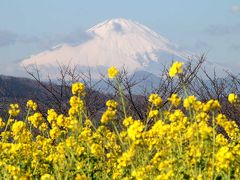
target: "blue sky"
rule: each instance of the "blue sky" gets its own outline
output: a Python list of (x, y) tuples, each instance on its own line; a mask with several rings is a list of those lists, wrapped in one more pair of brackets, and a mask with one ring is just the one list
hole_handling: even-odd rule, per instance
[[(129, 0), (114, 1), (108, 0), (95, 1), (91, 0), (86, 1), (76, 0), (66, 1), (68, 0), (43, 0), (39, 1), (27, 0), (0, 0), (0, 66), (6, 66), (15, 63), (28, 56), (46, 49), (56, 44), (66, 42), (72, 42), (77, 43), (84, 35), (84, 31), (97, 23), (110, 18), (125, 18), (137, 21), (149, 27), (155, 31), (169, 39), (173, 42), (188, 50), (198, 53), (207, 52), (208, 60), (233, 69), (236, 73), (240, 67), (240, 0), (203, 0), (199, 1), (191, 0), (153, 0), (149, 1)], [(8, 66), (7, 70), (0, 68), (0, 74), (11, 74), (13, 67)]]

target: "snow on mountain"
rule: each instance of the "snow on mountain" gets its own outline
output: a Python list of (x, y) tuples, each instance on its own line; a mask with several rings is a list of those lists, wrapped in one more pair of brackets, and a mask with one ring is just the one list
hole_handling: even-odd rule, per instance
[(147, 27), (135, 21), (123, 19), (111, 19), (98, 24), (86, 31), (92, 37), (81, 44), (74, 46), (67, 44), (59, 45), (51, 49), (35, 55), (33, 55), (29, 58), (22, 61), (20, 66), (36, 65), (40, 67), (45, 67), (49, 69), (52, 67), (56, 67), (60, 64), (65, 65), (71, 64), (73, 66), (77, 65), (78, 67), (93, 68), (97, 69), (106, 68), (113, 65), (119, 68), (124, 66), (128, 71), (145, 70), (155, 74), (161, 65), (171, 62), (174, 59), (183, 60), (190, 56), (185, 51), (181, 51), (178, 47), (167, 39), (158, 34)]

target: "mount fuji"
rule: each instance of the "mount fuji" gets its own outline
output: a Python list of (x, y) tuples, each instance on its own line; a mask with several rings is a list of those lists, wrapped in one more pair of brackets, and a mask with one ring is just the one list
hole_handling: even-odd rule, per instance
[(96, 25), (86, 31), (90, 38), (84, 42), (77, 45), (61, 44), (51, 49), (29, 57), (28, 59), (21, 61), (20, 65), (26, 67), (33, 65), (36, 65), (41, 68), (50, 70), (56, 68), (60, 65), (69, 65), (72, 67), (76, 66), (86, 70), (90, 68), (99, 72), (105, 71), (107, 67), (114, 66), (120, 68), (125, 67), (129, 72), (142, 71), (146, 71), (155, 74), (158, 72), (162, 65), (171, 63), (173, 59), (184, 61), (187, 61), (190, 56), (189, 52), (181, 50), (178, 46), (174, 44), (164, 37), (153, 31), (149, 28), (137, 22), (120, 18), (118, 19), (110, 19)]

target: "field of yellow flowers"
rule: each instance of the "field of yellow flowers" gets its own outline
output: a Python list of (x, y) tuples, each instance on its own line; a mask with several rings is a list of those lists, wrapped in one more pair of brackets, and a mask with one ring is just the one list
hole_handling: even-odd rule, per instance
[[(127, 113), (121, 86), (118, 82), (118, 71), (114, 66), (108, 69), (108, 77), (119, 84), (120, 94), (119, 102), (109, 99), (106, 103), (106, 110), (99, 121), (99, 125), (95, 126), (87, 115), (84, 102), (85, 88), (83, 84), (79, 82), (72, 84), (72, 96), (69, 101), (70, 107), (67, 115), (59, 114), (53, 109), (49, 109), (46, 117), (37, 111), (37, 104), (30, 99), (26, 105), (27, 111), (26, 118), (19, 120), (20, 107), (16, 104), (11, 104), (9, 110), (9, 118), (5, 120), (0, 119), (1, 134), (0, 149), (0, 178), (5, 179), (40, 179), (45, 180), (50, 179), (151, 179), (165, 180), (170, 179), (240, 179), (240, 129), (234, 120), (227, 119), (225, 115), (220, 113), (221, 105), (218, 101), (212, 99), (207, 102), (200, 102), (197, 98), (186, 93), (185, 97), (180, 97), (176, 94), (172, 94), (168, 99), (168, 107), (161, 110), (162, 98), (157, 94), (150, 94), (148, 116), (145, 121), (134, 119)], [(183, 63), (175, 62), (169, 70), (169, 77), (178, 78), (183, 70)], [(230, 94), (228, 98), (229, 102), (237, 106), (239, 102), (237, 94)], [(119, 115), (119, 109), (124, 113), (123, 117)], [(224, 129), (224, 133), (220, 133), (219, 128)]]

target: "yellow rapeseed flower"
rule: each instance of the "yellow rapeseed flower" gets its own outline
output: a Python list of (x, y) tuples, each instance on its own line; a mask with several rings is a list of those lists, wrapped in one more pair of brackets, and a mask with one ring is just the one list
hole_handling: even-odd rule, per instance
[(157, 106), (160, 106), (162, 102), (162, 99), (158, 94), (154, 93), (155, 94), (151, 94), (149, 97), (149, 103), (150, 101), (153, 105)]
[(28, 117), (28, 119), (36, 129), (43, 121), (43, 117), (41, 113), (37, 112), (38, 113), (35, 113), (31, 116)]
[(11, 116), (15, 117), (16, 116), (20, 113), (20, 109), (18, 104), (10, 104), (10, 107), (8, 112)]
[(115, 110), (107, 109), (103, 114), (101, 118), (101, 122), (103, 123), (107, 123), (116, 118), (116, 115), (117, 111)]
[(74, 95), (78, 94), (76, 95), (80, 94), (82, 96), (86, 95), (85, 94), (85, 88), (84, 84), (80, 82), (75, 82), (77, 83), (72, 84), (72, 94)]
[(12, 129), (13, 134), (17, 134), (21, 132), (22, 129), (26, 127), (26, 124), (24, 122), (20, 121), (15, 121), (17, 122), (14, 122), (11, 129)]
[(112, 100), (108, 100), (106, 103), (106, 106), (111, 109), (116, 109), (118, 104), (116, 101)]
[(196, 103), (197, 101), (196, 97), (192, 95), (193, 96), (189, 96), (184, 99), (183, 106), (188, 110), (193, 107)]
[(230, 95), (229, 93), (228, 100), (231, 104), (237, 103), (238, 99), (238, 96), (236, 94), (232, 93)]
[(54, 109), (49, 109), (47, 112), (48, 116), (47, 117), (48, 122), (52, 124), (54, 122), (56, 122), (58, 115)]
[(26, 107), (35, 111), (37, 109), (37, 105), (34, 101), (30, 100), (28, 100), (26, 106), (28, 106)]
[(1, 117), (0, 118), (0, 128), (3, 128), (5, 125), (5, 123)]
[(173, 63), (169, 70), (169, 76), (172, 77), (176, 76), (177, 75), (182, 73), (183, 69), (182, 70), (183, 63), (178, 61), (177, 61)]
[(132, 125), (131, 124), (127, 130), (128, 135), (130, 138), (131, 139), (134, 141), (138, 138), (140, 138), (143, 130), (144, 128), (144, 127), (143, 123), (139, 120), (135, 120)]
[(50, 131), (49, 133), (51, 138), (54, 139), (55, 139), (60, 136), (61, 132), (59, 128), (57, 127), (53, 127)]
[(133, 124), (134, 121), (132, 117), (131, 116), (126, 118), (123, 120), (123, 125), (126, 127), (131, 126), (129, 125)]
[(41, 180), (54, 180), (54, 177), (52, 175), (48, 174), (45, 174), (41, 176)]
[(179, 95), (176, 94), (172, 94), (170, 98), (168, 98), (168, 102), (169, 100), (174, 107), (178, 107), (181, 102), (181, 98), (177, 96)]
[(109, 68), (108, 71), (108, 77), (111, 79), (115, 78), (117, 76), (119, 72), (117, 68), (113, 66)]
[(97, 156), (101, 156), (103, 154), (103, 150), (101, 146), (101, 145), (95, 143), (91, 145), (90, 150), (93, 155)]
[(158, 116), (159, 112), (158, 110), (151, 110), (148, 115), (149, 118), (153, 118), (157, 116)]

